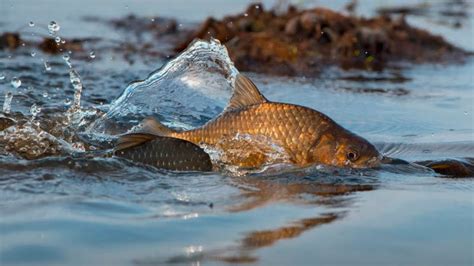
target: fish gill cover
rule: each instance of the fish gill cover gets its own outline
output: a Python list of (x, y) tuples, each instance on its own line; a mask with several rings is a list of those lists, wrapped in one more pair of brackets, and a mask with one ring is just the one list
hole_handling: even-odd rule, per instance
[[(121, 96), (112, 103), (108, 112), (91, 126), (91, 132), (102, 134), (116, 134), (124, 132), (140, 122), (144, 117), (152, 115), (160, 115), (161, 120), (176, 127), (188, 128), (200, 125), (211, 119), (221, 112), (232, 92), (233, 82), (238, 71), (229, 57), (227, 50), (218, 40), (213, 39), (209, 42), (200, 40), (194, 41), (184, 52), (161, 68), (153, 73), (145, 80), (132, 83), (125, 89)], [(188, 114), (180, 121), (176, 121), (177, 117), (183, 118), (183, 114)]]

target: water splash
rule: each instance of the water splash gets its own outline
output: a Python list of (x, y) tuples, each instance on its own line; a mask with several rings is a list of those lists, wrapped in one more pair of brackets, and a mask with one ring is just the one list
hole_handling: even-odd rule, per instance
[(13, 93), (11, 92), (7, 92), (5, 95), (5, 97), (3, 107), (3, 112), (7, 114), (10, 113), (11, 109), (11, 104), (13, 96)]
[(73, 112), (79, 111), (81, 106), (80, 105), (81, 98), (83, 86), (79, 75), (75, 69), (70, 69), (69, 73), (70, 79), (70, 81), (74, 89), (74, 94), (73, 103), (68, 112), (72, 113)]
[(72, 67), (72, 63), (70, 61), (70, 55), (66, 53), (62, 56), (62, 57), (65, 62), (70, 69), (74, 68)]
[(233, 82), (238, 71), (231, 60), (225, 47), (216, 40), (207, 41), (197, 40), (190, 45), (184, 52), (157, 71), (153, 72), (146, 80), (135, 82), (129, 85), (118, 99), (112, 103), (106, 115), (94, 123), (91, 128), (92, 132), (103, 134), (116, 134), (124, 132), (140, 122), (142, 118), (152, 115), (162, 115), (162, 121), (175, 123), (177, 117), (184, 118), (177, 124), (171, 124), (175, 126), (189, 128), (200, 125), (211, 119), (221, 112), (230, 97), (233, 87)]
[(37, 116), (41, 111), (41, 107), (37, 106), (37, 104), (34, 104), (30, 107), (31, 121), (35, 120)]
[(51, 67), (49, 63), (46, 61), (43, 62), (46, 72), (47, 71), (51, 71)]
[(19, 78), (15, 77), (13, 77), (12, 81), (11, 79), (11, 84), (14, 89), (18, 89), (22, 84), (22, 82)]

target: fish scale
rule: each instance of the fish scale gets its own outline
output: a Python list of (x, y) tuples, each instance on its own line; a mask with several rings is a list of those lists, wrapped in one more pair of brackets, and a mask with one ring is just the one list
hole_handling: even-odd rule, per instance
[[(227, 112), (200, 128), (183, 132), (176, 132), (169, 135), (169, 136), (186, 140), (201, 145), (215, 146), (224, 138), (233, 137), (238, 134), (259, 135), (267, 137), (272, 140), (275, 144), (284, 148), (289, 157), (289, 162), (304, 165), (308, 163), (308, 148), (319, 136), (316, 134), (309, 134), (309, 132), (318, 132), (318, 127), (322, 124), (320, 121), (321, 114), (316, 111), (311, 112), (307, 112), (304, 107), (280, 103), (265, 103), (257, 105), (251, 106), (245, 109), (233, 112)], [(252, 162), (247, 162), (247, 167), (260, 167), (262, 163), (260, 158), (265, 157), (265, 154), (258, 154), (256, 160)], [(304, 123), (304, 121), (311, 121), (311, 124)], [(223, 147), (224, 151), (230, 147)], [(238, 154), (231, 154), (237, 157)], [(299, 119), (295, 118), (298, 115)], [(274, 143), (267, 143), (270, 145)]]
[(182, 140), (174, 138), (154, 136), (150, 136), (150, 139), (138, 145), (115, 151), (113, 155), (120, 157), (136, 162), (160, 168), (174, 170), (199, 171), (212, 171), (212, 164), (208, 154), (204, 152), (201, 148), (192, 143)]

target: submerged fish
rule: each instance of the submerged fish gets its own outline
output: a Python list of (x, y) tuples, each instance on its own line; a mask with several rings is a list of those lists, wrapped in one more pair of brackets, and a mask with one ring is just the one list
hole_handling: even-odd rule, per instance
[[(143, 132), (156, 135), (183, 139), (204, 147), (218, 148), (231, 163), (240, 167), (257, 168), (275, 162), (274, 152), (284, 153), (276, 162), (290, 163), (300, 166), (307, 166), (313, 164), (323, 164), (344, 167), (351, 167), (360, 168), (378, 166), (382, 157), (374, 146), (364, 139), (343, 128), (327, 116), (315, 110), (297, 105), (269, 101), (262, 95), (252, 81), (240, 74), (236, 78), (234, 92), (226, 109), (220, 115), (203, 126), (192, 130), (179, 132), (166, 127), (157, 121), (150, 118), (145, 120), (143, 126)], [(124, 135), (119, 141), (119, 147), (126, 145), (134, 145), (134, 135)]]
[(120, 146), (114, 150), (114, 155), (120, 157), (136, 162), (164, 169), (187, 171), (212, 171), (212, 164), (209, 155), (198, 146), (194, 144), (184, 140), (147, 134), (128, 134), (127, 137), (129, 143), (123, 141)]

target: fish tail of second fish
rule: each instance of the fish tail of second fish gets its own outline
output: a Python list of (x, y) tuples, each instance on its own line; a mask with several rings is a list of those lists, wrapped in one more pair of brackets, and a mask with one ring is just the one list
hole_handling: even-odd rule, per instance
[(145, 133), (160, 136), (169, 136), (176, 132), (176, 131), (164, 125), (153, 117), (148, 117), (143, 120), (141, 124), (142, 124), (141, 128), (139, 132), (141, 133)]
[(140, 130), (136, 132), (123, 135), (119, 137), (115, 150), (120, 150), (139, 145), (143, 143), (154, 139), (158, 136), (165, 137), (169, 136), (176, 132), (176, 131), (167, 127), (152, 117), (148, 117), (142, 121)]
[(164, 169), (184, 171), (212, 171), (213, 167), (209, 155), (200, 147), (188, 141), (171, 137), (167, 137), (144, 133), (132, 133), (121, 136), (113, 153), (114, 156), (121, 157), (134, 162)]

